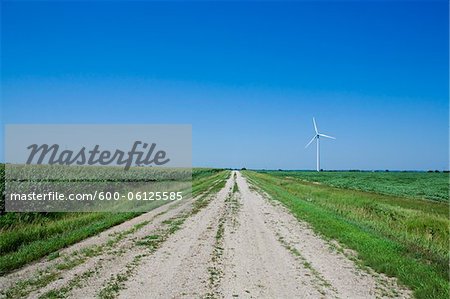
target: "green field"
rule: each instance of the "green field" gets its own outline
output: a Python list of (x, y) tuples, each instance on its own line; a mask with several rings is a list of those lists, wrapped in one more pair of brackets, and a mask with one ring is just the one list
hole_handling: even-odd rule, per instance
[(291, 177), (311, 182), (317, 182), (336, 187), (373, 192), (389, 195), (427, 199), (439, 201), (448, 201), (449, 197), (449, 173), (403, 172), (323, 172), (301, 171), (268, 171), (271, 175), (283, 177)]
[[(42, 257), (50, 254), (62, 248), (80, 241), (88, 237), (95, 235), (104, 230), (141, 214), (134, 212), (110, 213), (81, 212), (79, 213), (7, 213), (0, 216), (0, 276), (10, 271)], [(192, 195), (195, 196), (207, 190), (211, 187), (212, 183), (223, 176), (224, 171), (217, 169), (194, 169), (192, 173)], [(154, 201), (150, 209), (155, 208), (170, 201)], [(2, 185), (2, 194), (4, 186)]]
[[(443, 196), (443, 184), (448, 188), (448, 174), (406, 173), (345, 173), (337, 172), (323, 173), (268, 171), (261, 172), (243, 171), (244, 175), (254, 184), (285, 205), (299, 220), (308, 222), (315, 231), (326, 238), (338, 240), (342, 245), (356, 251), (362, 266), (369, 266), (377, 271), (399, 278), (400, 282), (412, 289), (417, 298), (448, 298), (449, 294), (449, 218), (448, 199)], [(423, 193), (417, 188), (427, 185), (425, 193), (440, 199), (442, 201), (419, 200)], [(372, 191), (370, 192), (346, 189), (344, 187)], [(339, 189), (326, 184), (339, 185)], [(397, 196), (387, 195), (381, 193), (397, 194)]]

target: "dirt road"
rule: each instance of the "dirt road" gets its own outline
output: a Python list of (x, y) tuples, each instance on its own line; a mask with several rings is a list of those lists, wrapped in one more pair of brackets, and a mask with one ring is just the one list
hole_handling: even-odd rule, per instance
[(217, 193), (192, 200), (164, 206), (62, 251), (59, 257), (51, 261), (44, 260), (0, 278), (0, 288), (5, 290), (3, 297), (13, 297), (126, 298), (351, 298), (410, 297), (410, 292), (399, 287), (395, 280), (357, 266), (352, 252), (340, 248), (337, 243), (321, 239), (304, 223), (298, 221), (283, 207), (251, 187), (239, 172), (233, 172), (223, 188)]

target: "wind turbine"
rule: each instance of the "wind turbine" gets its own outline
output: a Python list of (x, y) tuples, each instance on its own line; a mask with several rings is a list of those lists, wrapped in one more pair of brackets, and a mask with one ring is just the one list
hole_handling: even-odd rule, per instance
[(315, 135), (314, 136), (311, 140), (305, 147), (306, 148), (315, 140), (316, 140), (317, 154), (317, 171), (320, 172), (320, 137), (323, 137), (332, 139), (336, 139), (334, 137), (319, 133), (318, 130), (315, 119), (313, 116), (313, 122), (315, 131)]

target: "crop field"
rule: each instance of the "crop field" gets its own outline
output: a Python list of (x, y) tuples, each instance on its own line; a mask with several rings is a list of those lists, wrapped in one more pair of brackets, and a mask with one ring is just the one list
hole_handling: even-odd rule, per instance
[(448, 201), (449, 197), (449, 173), (403, 172), (323, 172), (298, 171), (268, 171), (268, 173), (274, 176), (285, 177), (290, 177), (311, 182), (316, 182), (321, 183), (335, 187), (359, 190), (397, 196), (427, 199), (439, 201)]
[(332, 172), (322, 173), (285, 171), (263, 171), (259, 172), (245, 171), (245, 176), (274, 199), (284, 204), (299, 220), (308, 222), (314, 230), (326, 238), (338, 241), (345, 246), (356, 251), (362, 265), (371, 267), (377, 271), (395, 277), (412, 289), (416, 298), (449, 298), (449, 238), (448, 173), (386, 173)]

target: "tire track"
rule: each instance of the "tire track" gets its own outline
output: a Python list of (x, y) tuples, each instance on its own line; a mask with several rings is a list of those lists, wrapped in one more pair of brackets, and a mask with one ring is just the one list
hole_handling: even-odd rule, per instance
[[(250, 269), (264, 271), (269, 267), (273, 281), (293, 280), (297, 279), (301, 281), (302, 289), (297, 290), (287, 282), (281, 283), (285, 287), (280, 291), (277, 285), (273, 286), (269, 283), (265, 290), (259, 290), (254, 287), (258, 280), (243, 280), (245, 273), (241, 266), (243, 262), (238, 258), (233, 269), (236, 277), (231, 277), (230, 289), (234, 282), (246, 283), (234, 291), (245, 297), (283, 298), (306, 297), (317, 298), (321, 297), (332, 298), (411, 298), (411, 292), (398, 286), (395, 279), (388, 278), (372, 271), (366, 271), (357, 266), (353, 260), (341, 250), (336, 250), (337, 244), (326, 241), (317, 235), (313, 231), (306, 223), (300, 222), (285, 208), (275, 201), (266, 199), (269, 198), (251, 190), (245, 178), (238, 174), (237, 180), (241, 195), (241, 199), (244, 212), (239, 220), (246, 229), (242, 232), (250, 238), (254, 235), (255, 241), (249, 243), (249, 239), (241, 238), (231, 244), (236, 252), (244, 243), (249, 245), (256, 244), (257, 252), (244, 249), (248, 255), (247, 259), (253, 255), (256, 264), (264, 263), (258, 269), (253, 263)], [(283, 256), (286, 261), (290, 260), (285, 267), (286, 272), (293, 272), (287, 277), (280, 272), (284, 271), (278, 265), (284, 262), (275, 256), (257, 259), (258, 255), (275, 254), (270, 252), (276, 250), (278, 256)], [(278, 250), (273, 241), (274, 240), (295, 258), (295, 263)], [(290, 266), (292, 262), (298, 266), (297, 271)], [(269, 246), (273, 249), (259, 249), (260, 245), (263, 248)], [(246, 292), (249, 288), (257, 293)], [(236, 233), (234, 238), (240, 234)], [(224, 291), (230, 288), (225, 287)], [(245, 255), (241, 254), (241, 259)]]
[(197, 213), (191, 216), (183, 223), (183, 227), (163, 243), (161, 247), (153, 254), (143, 258), (141, 263), (137, 268), (134, 275), (125, 283), (125, 288), (119, 293), (119, 298), (197, 298), (204, 297), (209, 291), (209, 270), (210, 260), (213, 253), (216, 233), (220, 217), (223, 213), (225, 200), (231, 189), (233, 180), (229, 177), (224, 188), (217, 193), (208, 205)]

